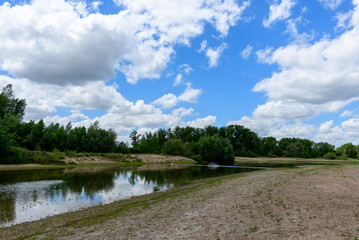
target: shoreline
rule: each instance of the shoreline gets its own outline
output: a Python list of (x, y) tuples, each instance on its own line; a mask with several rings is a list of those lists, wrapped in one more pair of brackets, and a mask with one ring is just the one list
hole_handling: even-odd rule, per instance
[(89, 208), (84, 210), (58, 215), (34, 222), (25, 223), (6, 228), (0, 228), (0, 234), (5, 239), (37, 239), (41, 238), (72, 239), (188, 239), (293, 239), (354, 239), (359, 236), (359, 211), (357, 201), (359, 197), (359, 192), (352, 190), (359, 188), (359, 165), (349, 166), (342, 166), (308, 166), (292, 169), (277, 169), (263, 170), (201, 180), (195, 183), (184, 186), (116, 202), (111, 204)]
[[(94, 156), (65, 158), (62, 164), (38, 164), (34, 163), (24, 164), (0, 164), (0, 171), (25, 170), (50, 169), (85, 167), (115, 166), (123, 167), (132, 166), (140, 166), (146, 164), (167, 164), (171, 163), (178, 164), (196, 164), (197, 162), (187, 157), (175, 156), (167, 156), (152, 154), (133, 154), (124, 159), (119, 159), (107, 157), (100, 157)], [(359, 160), (342, 160), (314, 159), (292, 158), (280, 158), (258, 157), (254, 158), (246, 157), (235, 157), (235, 164), (261, 163), (265, 164), (278, 163), (301, 163), (329, 165), (344, 165), (359, 164)], [(136, 160), (140, 158), (140, 161)]]
[(94, 156), (65, 158), (61, 164), (38, 164), (34, 163), (24, 164), (0, 164), (0, 171), (25, 170), (50, 169), (68, 168), (85, 167), (115, 166), (123, 167), (132, 166), (141, 166), (147, 164), (167, 164), (171, 163), (182, 164), (195, 164), (196, 162), (190, 158), (175, 156), (168, 156), (149, 154), (133, 154), (126, 158), (117, 159), (115, 158)]

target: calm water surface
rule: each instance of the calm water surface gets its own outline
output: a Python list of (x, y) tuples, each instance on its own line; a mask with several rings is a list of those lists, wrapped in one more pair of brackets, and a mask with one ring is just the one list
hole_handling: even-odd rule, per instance
[(186, 166), (175, 165), (171, 166), (155, 165), (157, 166), (146, 165), (141, 167), (128, 169), (113, 167), (79, 168), (63, 169), (41, 170), (11, 171), (0, 172), (0, 227), (4, 227), (25, 222), (38, 220), (45, 217), (98, 205), (105, 204), (135, 196), (152, 193), (155, 186), (162, 190), (192, 182), (196, 180), (206, 178), (255, 170), (258, 168), (230, 167)]

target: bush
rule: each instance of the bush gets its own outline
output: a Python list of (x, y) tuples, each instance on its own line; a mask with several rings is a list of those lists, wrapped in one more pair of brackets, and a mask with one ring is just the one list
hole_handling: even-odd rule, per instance
[(326, 159), (332, 159), (330, 160), (337, 159), (337, 155), (333, 152), (329, 152), (327, 153), (322, 157)]
[(210, 162), (214, 162), (220, 164), (233, 164), (235, 159), (234, 154), (233, 148), (229, 140), (225, 138), (220, 138), (217, 134), (215, 135), (201, 138), (199, 142), (200, 146), (200, 154), (202, 158), (203, 161), (210, 163)]
[(197, 154), (198, 155), (192, 155), (190, 158), (195, 161), (199, 163), (202, 163), (202, 159), (201, 155)]

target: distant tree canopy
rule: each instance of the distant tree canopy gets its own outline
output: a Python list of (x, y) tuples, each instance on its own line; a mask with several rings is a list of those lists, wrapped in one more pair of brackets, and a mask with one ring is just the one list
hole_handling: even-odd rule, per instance
[(9, 85), (8, 85), (2, 89), (2, 93), (0, 95), (0, 119), (4, 119), (8, 116), (13, 115), (11, 116), (16, 116), (22, 119), (24, 115), (26, 104), (26, 100), (22, 99), (15, 98), (13, 93), (12, 86), (10, 83)]
[(204, 162), (213, 162), (221, 164), (233, 164), (235, 158), (233, 148), (229, 140), (230, 139), (219, 137), (218, 134), (214, 134), (216, 135), (203, 137), (199, 140), (200, 152), (200, 154)]
[(10, 84), (2, 89), (0, 96), (0, 158), (5, 157), (9, 155), (13, 152), (12, 147), (16, 142), (16, 131), (19, 126), (24, 115), (25, 107), (26, 107), (26, 103), (24, 99), (19, 99), (15, 98), (13, 93), (12, 86)]
[(221, 164), (232, 164), (235, 156), (249, 157), (264, 156), (275, 157), (279, 156), (286, 157), (315, 158), (322, 157), (330, 159), (341, 158), (341, 159), (358, 158), (359, 146), (347, 143), (335, 149), (335, 146), (325, 142), (316, 143), (308, 139), (292, 138), (283, 138), (279, 140), (273, 137), (260, 137), (253, 131), (240, 125), (230, 125), (225, 127), (207, 126), (203, 128), (195, 128), (190, 126), (161, 129), (154, 132), (148, 132), (141, 135), (137, 131), (133, 131), (130, 136), (132, 146), (116, 140), (117, 136), (114, 131), (101, 129), (98, 122), (93, 123), (87, 128), (82, 126), (72, 127), (71, 121), (65, 127), (57, 123), (50, 123), (47, 127), (43, 120), (26, 122), (22, 121), (25, 111), (26, 103), (24, 99), (15, 98), (11, 85), (6, 85), (0, 95), (0, 159), (15, 153), (14, 147), (25, 148), (29, 150), (89, 152), (106, 153), (112, 152), (123, 153), (144, 153), (177, 155), (189, 157), (200, 162), (215, 162)]

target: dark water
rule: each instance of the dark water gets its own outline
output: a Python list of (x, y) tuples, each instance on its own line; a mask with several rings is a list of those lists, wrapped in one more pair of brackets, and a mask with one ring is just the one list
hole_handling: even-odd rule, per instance
[(200, 179), (255, 170), (258, 168), (191, 166), (182, 166), (178, 165), (168, 166), (158, 165), (156, 166), (146, 165), (141, 167), (129, 169), (110, 167), (84, 168), (41, 170), (11, 171), (0, 172), (0, 227), (4, 227), (19, 223), (38, 220), (49, 216), (99, 205), (109, 203), (134, 196), (152, 193), (157, 186), (159, 190), (165, 190), (169, 188), (186, 184), (194, 181)]

